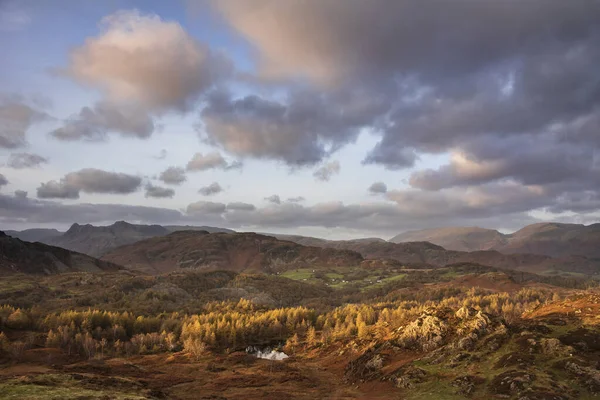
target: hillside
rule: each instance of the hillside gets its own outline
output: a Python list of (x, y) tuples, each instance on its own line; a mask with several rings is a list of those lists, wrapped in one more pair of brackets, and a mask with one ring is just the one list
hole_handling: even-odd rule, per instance
[(33, 228), (35, 229), (28, 229), (21, 231), (9, 230), (3, 231), (8, 235), (14, 238), (29, 242), (40, 242), (44, 243), (56, 237), (63, 235), (64, 232), (59, 231), (55, 229)]
[(518, 253), (527, 252), (548, 255), (558, 257), (569, 255), (575, 255), (594, 258), (600, 258), (600, 224), (585, 225), (575, 224), (547, 223), (528, 225), (520, 230), (508, 236), (506, 244), (495, 248), (499, 251), (507, 253)]
[(330, 240), (306, 236), (279, 234), (270, 234), (266, 233), (265, 235), (276, 237), (277, 239), (290, 241), (296, 243), (306, 246), (324, 247), (331, 248), (346, 249), (350, 246), (355, 244), (357, 245), (375, 242), (387, 242), (383, 239), (379, 238), (364, 238), (348, 240)]
[(390, 239), (390, 242), (396, 243), (422, 241), (430, 242), (438, 245), (450, 250), (467, 251), (488, 250), (503, 245), (506, 241), (506, 236), (495, 230), (487, 229), (476, 227), (450, 227), (446, 228), (430, 229), (425, 230), (411, 231), (400, 234)]
[(185, 231), (205, 231), (211, 233), (235, 233), (236, 231), (230, 229), (217, 227), (207, 226), (202, 226), (180, 225), (167, 225), (163, 226), (170, 232)]
[(223, 269), (235, 271), (257, 271), (270, 272), (281, 271), (293, 268), (335, 266), (358, 266), (363, 259), (360, 254), (352, 251), (303, 246), (292, 242), (282, 241), (273, 237), (251, 233), (209, 233), (205, 231), (180, 231), (161, 237), (152, 238), (118, 248), (105, 255), (102, 259), (123, 265), (131, 269), (152, 273), (162, 273), (185, 269)]
[(395, 243), (372, 239), (341, 241), (334, 241), (298, 236), (288, 236), (289, 240), (304, 244), (309, 243), (316, 246), (359, 252), (367, 260), (392, 259), (407, 267), (439, 267), (456, 263), (471, 263), (506, 269), (518, 270), (537, 273), (568, 273), (593, 275), (600, 273), (600, 261), (586, 257), (576, 256), (569, 256), (553, 257), (546, 255), (526, 253), (504, 253), (494, 250), (470, 251), (472, 252), (448, 250), (439, 245), (428, 242), (417, 242)]
[(45, 275), (68, 272), (84, 271), (87, 272), (97, 272), (116, 271), (122, 268), (113, 263), (96, 259), (89, 256), (64, 249), (39, 243), (35, 243), (25, 242), (15, 238), (11, 237), (0, 231), (0, 274), (4, 275), (16, 273), (35, 274), (40, 274)]
[(496, 250), (505, 254), (528, 253), (557, 257), (580, 256), (591, 258), (600, 258), (600, 224), (585, 225), (577, 224), (547, 223), (539, 223), (526, 226), (518, 231), (511, 234), (503, 234), (494, 230), (472, 227), (459, 227), (432, 229), (406, 232), (393, 237), (390, 241), (396, 243), (419, 241), (427, 241), (441, 246), (449, 250), (465, 251), (488, 250)]

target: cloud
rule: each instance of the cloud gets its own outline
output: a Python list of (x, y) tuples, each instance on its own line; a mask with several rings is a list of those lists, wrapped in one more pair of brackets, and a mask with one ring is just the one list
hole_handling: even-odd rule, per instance
[(107, 95), (107, 99), (118, 104), (123, 102), (137, 104), (150, 111), (161, 112), (171, 110), (188, 111), (203, 92), (232, 72), (229, 63), (221, 54), (211, 51), (206, 45), (199, 42), (189, 34), (176, 22), (163, 20), (157, 15), (145, 15), (135, 11), (120, 11), (103, 19), (100, 26), (101, 32), (98, 36), (87, 39), (84, 44), (71, 52), (70, 61), (65, 73), (77, 81), (103, 90)]
[(75, 172), (69, 173), (58, 182), (54, 180), (42, 184), (37, 190), (37, 196), (44, 199), (51, 198), (78, 199), (81, 191), (88, 193), (121, 194), (128, 194), (137, 191), (141, 185), (141, 178), (137, 176), (120, 173), (110, 172), (92, 168), (88, 168)]
[(214, 195), (223, 191), (223, 188), (216, 182), (214, 182), (209, 185), (201, 188), (198, 192), (203, 195), (206, 196)]
[(437, 192), (417, 190), (393, 190), (388, 192), (386, 201), (357, 204), (345, 204), (341, 202), (329, 202), (306, 206), (289, 202), (273, 203), (261, 208), (245, 203), (232, 203), (226, 204), (201, 201), (189, 205), (184, 213), (168, 209), (119, 205), (95, 204), (62, 204), (56, 202), (0, 195), (0, 220), (2, 224), (35, 223), (110, 222), (121, 219), (133, 220), (145, 223), (182, 224), (209, 223), (220, 226), (252, 230), (270, 228), (295, 228), (314, 227), (358, 230), (391, 234), (406, 230), (467, 224), (511, 230), (539, 221), (527, 214), (527, 210), (551, 204), (561, 205), (556, 210), (580, 210), (582, 219), (589, 207), (597, 207), (600, 202), (600, 197), (591, 195), (557, 199), (535, 187), (523, 188), (518, 184), (499, 183), (485, 185), (476, 189), (444, 189)]
[(155, 159), (160, 160), (164, 160), (167, 156), (168, 153), (166, 149), (161, 149), (161, 150), (158, 155), (152, 157)]
[(16, 190), (14, 193), (15, 197), (20, 199), (24, 199), (27, 198), (28, 194), (28, 192), (21, 190)]
[(26, 133), (34, 124), (48, 120), (51, 118), (48, 114), (42, 111), (34, 104), (28, 99), (22, 96), (16, 95), (0, 95), (0, 148), (5, 148), (10, 149), (22, 147), (27, 144)]
[(221, 214), (225, 212), (227, 208), (225, 204), (221, 203), (210, 202), (204, 201), (199, 201), (188, 205), (186, 210), (188, 214), (193, 215), (217, 214)]
[(326, 164), (317, 169), (313, 174), (313, 175), (317, 180), (325, 182), (330, 180), (333, 175), (339, 174), (340, 170), (340, 165), (338, 161), (334, 161)]
[(189, 111), (207, 90), (232, 73), (232, 67), (224, 55), (214, 51), (187, 33), (179, 23), (165, 20), (154, 14), (144, 14), (134, 10), (117, 12), (104, 18), (100, 24), (100, 32), (98, 36), (87, 38), (84, 44), (71, 50), (68, 67), (58, 71), (63, 75), (71, 78), (77, 82), (101, 90), (103, 98), (92, 107), (83, 107), (79, 113), (66, 120), (63, 126), (51, 132), (55, 138), (63, 140), (104, 140), (109, 132), (114, 132), (124, 136), (147, 138), (155, 131), (154, 117), (173, 111), (183, 113)]
[[(346, 90), (367, 92), (366, 100), (375, 98), (372, 93), (383, 93), (377, 106), (362, 114), (370, 132), (382, 138), (365, 155), (362, 163), (379, 165), (392, 170), (412, 168), (423, 154), (451, 154), (450, 162), (438, 168), (413, 171), (409, 181), (414, 190), (445, 192), (454, 188), (480, 194), (494, 186), (508, 185), (524, 194), (537, 187), (538, 204), (558, 210), (573, 208), (590, 210), (599, 191), (600, 162), (597, 155), (600, 148), (600, 79), (596, 70), (600, 60), (600, 30), (597, 25), (600, 15), (600, 2), (550, 0), (483, 2), (468, 0), (451, 2), (436, 0), (427, 8), (417, 0), (398, 1), (393, 4), (385, 0), (346, 2), (324, 1), (317, 5), (300, 0), (277, 2), (258, 0), (243, 2), (225, 0), (212, 2), (230, 26), (254, 47), (258, 69), (256, 80), (266, 85), (291, 85), (299, 80), (327, 100), (327, 114), (341, 106), (345, 97), (332, 95)], [(331, 119), (323, 120), (320, 111), (305, 107), (303, 116), (314, 124), (310, 127), (317, 132)], [(328, 152), (318, 140), (304, 139), (315, 148), (301, 153), (313, 155), (310, 160), (320, 162)], [(344, 129), (329, 129), (331, 142), (340, 147), (350, 142)], [(251, 114), (267, 126), (285, 126), (266, 112)], [(228, 123), (231, 133), (244, 130)], [(275, 152), (275, 159), (294, 160)], [(287, 111), (290, 102), (278, 102)], [(297, 149), (302, 139), (295, 138)]]
[(385, 105), (384, 95), (377, 93), (363, 93), (359, 91), (348, 91), (325, 94), (320, 92), (291, 90), (285, 100), (274, 100), (254, 95), (233, 99), (229, 93), (221, 91), (213, 92), (208, 98), (207, 105), (201, 112), (203, 131), (207, 142), (237, 156), (279, 161), (292, 166), (300, 166), (315, 165), (342, 146), (355, 140), (361, 128), (369, 124)]
[(266, 200), (271, 203), (276, 204), (281, 204), (281, 200), (279, 195), (275, 195), (275, 194), (268, 197), (265, 197), (265, 201)]
[(174, 185), (180, 185), (186, 181), (185, 171), (183, 168), (171, 166), (165, 170), (159, 175), (159, 179), (163, 182), (167, 184)]
[[(276, 2), (268, 0), (253, 0), (244, 2), (226, 0), (213, 3), (228, 22), (258, 50), (261, 74), (268, 78), (289, 77), (305, 77), (322, 84), (342, 83), (359, 78), (368, 79), (402, 73), (423, 75), (429, 78), (470, 73), (535, 46), (544, 47), (553, 39), (562, 42), (571, 42), (585, 36), (594, 25), (600, 12), (598, 4), (585, 0), (576, 0), (566, 4), (561, 0), (536, 0), (525, 3), (516, 0), (488, 3), (466, 0), (449, 3), (443, 0), (435, 0), (430, 7), (423, 8), (421, 2), (414, 0), (391, 3), (385, 0), (349, 3), (332, 1), (320, 2), (318, 6), (310, 2), (299, 0)], [(486, 52), (478, 51), (485, 46)]]
[(287, 201), (293, 203), (297, 203), (304, 202), (306, 199), (302, 196), (298, 196), (296, 197), (292, 197), (287, 199)]
[(221, 169), (223, 170), (238, 169), (242, 167), (242, 162), (236, 161), (230, 163), (218, 152), (212, 152), (205, 154), (199, 153), (195, 153), (192, 159), (187, 163), (186, 170), (191, 171), (203, 171), (211, 169)]
[(7, 185), (9, 182), (6, 177), (2, 174), (0, 174), (0, 187)]
[(227, 211), (253, 211), (257, 208), (252, 204), (241, 202), (231, 202), (233, 203), (228, 203), (226, 207)]
[(58, 182), (54, 180), (41, 184), (37, 189), (37, 197), (41, 199), (49, 199), (53, 198), (62, 199), (79, 199), (80, 190), (79, 188), (72, 186), (63, 181)]
[(75, 222), (84, 223), (109, 224), (119, 220), (125, 220), (135, 223), (168, 224), (173, 223), (183, 223), (185, 219), (180, 211), (162, 208), (116, 204), (90, 204), (86, 203), (66, 204), (54, 201), (34, 199), (17, 195), (13, 196), (0, 195), (0, 221), (3, 225), (10, 224), (14, 225), (23, 223), (31, 225), (50, 224), (58, 224), (69, 225)]
[(146, 198), (150, 197), (155, 198), (171, 198), (175, 195), (175, 191), (174, 190), (170, 188), (166, 188), (158, 186), (155, 186), (149, 183), (145, 187), (146, 192), (145, 195)]
[(117, 105), (110, 103), (102, 102), (104, 103), (97, 103), (93, 108), (83, 107), (78, 114), (72, 116), (65, 122), (63, 126), (54, 130), (50, 134), (57, 139), (67, 141), (81, 140), (82, 139), (96, 141), (101, 140), (105, 140), (109, 133), (114, 132), (126, 137), (148, 138), (154, 132), (154, 123), (152, 117), (142, 108), (134, 106), (122, 105)]
[(48, 159), (39, 155), (30, 153), (14, 153), (10, 155), (7, 165), (11, 168), (19, 169), (39, 167), (42, 164), (48, 163)]
[(385, 183), (381, 182), (374, 182), (368, 189), (368, 191), (372, 194), (383, 194), (387, 193), (387, 186)]
[(67, 184), (74, 186), (87, 193), (98, 193), (127, 194), (132, 193), (138, 190), (141, 184), (141, 178), (137, 176), (121, 173), (109, 172), (92, 168), (84, 169), (77, 172), (67, 174), (64, 179)]

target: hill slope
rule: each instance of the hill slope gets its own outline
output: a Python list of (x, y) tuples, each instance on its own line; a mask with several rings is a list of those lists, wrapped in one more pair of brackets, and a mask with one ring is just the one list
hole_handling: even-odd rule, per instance
[(419, 241), (427, 241), (441, 246), (449, 250), (465, 251), (488, 250), (496, 250), (505, 254), (526, 253), (538, 254), (555, 257), (578, 256), (600, 258), (600, 224), (585, 225), (577, 224), (549, 223), (539, 223), (526, 226), (518, 231), (511, 234), (503, 234), (498, 231), (474, 227), (459, 227), (432, 229), (406, 232), (393, 237), (390, 241), (396, 243)]
[(303, 246), (292, 242), (282, 241), (273, 237), (251, 233), (209, 233), (205, 231), (180, 231), (161, 237), (156, 237), (121, 247), (105, 255), (102, 259), (123, 265), (131, 269), (154, 273), (162, 273), (185, 269), (223, 269), (237, 271), (253, 271), (274, 272), (293, 268), (331, 266), (358, 266), (363, 259), (360, 254), (352, 251)]
[(33, 242), (41, 242), (43, 243), (50, 240), (55, 237), (61, 236), (64, 232), (59, 231), (55, 229), (46, 229), (40, 228), (38, 229), (27, 229), (22, 231), (8, 230), (5, 231), (6, 234), (14, 238), (17, 238), (24, 241)]
[(416, 242), (396, 243), (366, 239), (362, 240), (336, 241), (331, 241), (320, 239), (290, 236), (290, 240), (322, 247), (329, 247), (340, 250), (351, 250), (359, 253), (365, 258), (369, 260), (390, 259), (395, 260), (406, 266), (420, 266), (441, 267), (449, 264), (462, 263), (468, 263), (479, 264), (499, 268), (510, 269), (538, 273), (551, 273), (555, 271), (569, 273), (580, 273), (592, 275), (600, 273), (600, 261), (582, 256), (570, 256), (552, 257), (547, 255), (526, 253), (503, 253), (496, 250), (462, 251), (448, 250), (436, 244), (424, 241)]
[(39, 243), (35, 243), (25, 242), (15, 238), (11, 237), (0, 231), (0, 274), (4, 275), (13, 273), (42, 274), (46, 275), (64, 272), (73, 272), (77, 271), (96, 272), (116, 271), (122, 268), (113, 263), (96, 259), (89, 256), (64, 249)]
[(506, 244), (495, 249), (507, 253), (516, 253), (527, 252), (540, 254), (544, 254), (556, 257), (570, 255), (574, 255), (597, 258), (600, 258), (600, 224), (585, 225), (575, 224), (545, 223), (528, 225), (520, 230), (508, 236)]
[(422, 241), (427, 241), (441, 246), (449, 250), (468, 251), (487, 250), (495, 248), (502, 245), (506, 242), (506, 237), (498, 231), (476, 227), (448, 227), (450, 228), (427, 229), (428, 230), (411, 231), (400, 234), (390, 239), (391, 242), (396, 243)]

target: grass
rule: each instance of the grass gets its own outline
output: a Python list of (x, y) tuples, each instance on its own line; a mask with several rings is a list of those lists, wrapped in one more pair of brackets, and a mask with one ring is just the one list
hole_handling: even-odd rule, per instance
[(292, 270), (286, 271), (280, 274), (280, 276), (291, 279), (296, 280), (307, 280), (311, 278), (313, 278), (313, 269), (299, 269), (297, 270)]
[(440, 275), (439, 278), (442, 280), (451, 280), (465, 275), (467, 274), (463, 273), (453, 270), (450, 270)]
[(84, 387), (81, 382), (74, 379), (69, 375), (51, 374), (45, 374), (36, 376), (30, 380), (14, 379), (0, 383), (0, 399), (36, 399), (40, 400), (73, 399), (105, 399), (107, 398), (119, 400), (136, 400), (147, 399), (147, 397), (133, 392), (124, 392), (116, 391), (110, 388), (100, 388), (96, 390)]
[(308, 268), (293, 270), (282, 272), (279, 276), (295, 280), (306, 281), (309, 283), (320, 283), (325, 284), (334, 289), (341, 289), (351, 286), (363, 291), (382, 287), (391, 282), (402, 280), (409, 274), (405, 273), (396, 273), (390, 276), (390, 272), (382, 270), (369, 270), (367, 276), (364, 269), (353, 267), (355, 268), (337, 268), (336, 270), (326, 272), (319, 278), (317, 273), (313, 273), (313, 269)]

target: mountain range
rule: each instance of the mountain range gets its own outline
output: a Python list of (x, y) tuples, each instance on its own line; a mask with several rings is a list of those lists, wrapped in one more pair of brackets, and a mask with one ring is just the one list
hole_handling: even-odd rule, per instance
[(100, 257), (115, 248), (149, 238), (168, 235), (169, 233), (184, 230), (201, 230), (209, 232), (224, 232), (231, 233), (235, 231), (229, 229), (206, 226), (187, 226), (171, 225), (167, 226), (153, 225), (139, 225), (128, 223), (124, 221), (118, 221), (108, 226), (94, 226), (89, 224), (81, 225), (75, 222), (65, 233), (54, 229), (30, 229), (22, 231), (4, 231), (8, 235), (28, 242), (40, 242), (82, 253), (95, 257)]
[(441, 228), (407, 232), (396, 236), (389, 241), (378, 238), (367, 238), (351, 240), (329, 240), (295, 235), (240, 233), (228, 229), (202, 226), (183, 226), (137, 225), (119, 221), (109, 226), (98, 226), (73, 224), (67, 232), (48, 229), (32, 229), (19, 232), (7, 231), (9, 235), (28, 241), (38, 241), (112, 262), (150, 273), (161, 273), (183, 268), (220, 268), (238, 271), (258, 271), (286, 269), (320, 263), (324, 266), (363, 265), (377, 263), (381, 260), (393, 260), (399, 264), (421, 268), (438, 267), (456, 263), (472, 263), (502, 268), (541, 273), (571, 273), (594, 274), (600, 271), (600, 224), (588, 225), (549, 223), (533, 224), (511, 234), (504, 234), (494, 230), (472, 227)]
[(600, 224), (585, 225), (579, 224), (567, 224), (550, 222), (533, 224), (527, 226), (511, 234), (504, 234), (494, 230), (475, 227), (456, 227), (432, 229), (406, 232), (391, 238), (390, 242), (397, 243), (419, 241), (427, 241), (441, 246), (449, 250), (470, 251), (485, 250), (495, 250), (505, 254), (526, 253), (545, 255), (553, 257), (580, 256), (595, 258), (600, 257)]

